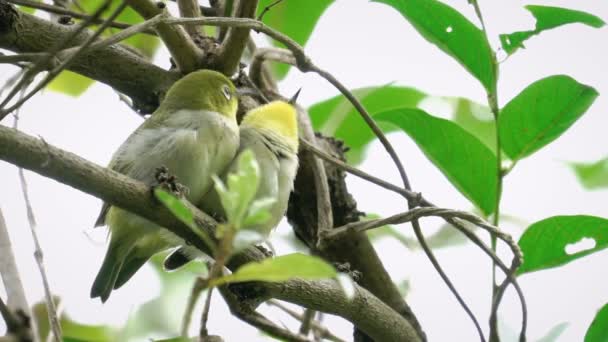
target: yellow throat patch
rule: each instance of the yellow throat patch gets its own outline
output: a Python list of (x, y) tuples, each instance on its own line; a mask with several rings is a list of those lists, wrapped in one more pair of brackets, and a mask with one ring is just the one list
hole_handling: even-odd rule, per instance
[(294, 146), (296, 151), (298, 146), (298, 132), (297, 113), (294, 106), (284, 101), (275, 101), (256, 108), (248, 112), (244, 118), (242, 124), (258, 128), (269, 130), (285, 138), (290, 145)]

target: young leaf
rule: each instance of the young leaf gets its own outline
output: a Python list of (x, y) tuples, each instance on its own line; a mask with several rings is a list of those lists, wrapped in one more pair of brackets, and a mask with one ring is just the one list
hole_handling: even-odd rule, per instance
[[(302, 46), (307, 42), (317, 22), (323, 13), (333, 1), (331, 0), (308, 0), (306, 1), (283, 1), (271, 7), (263, 16), (262, 21), (269, 26), (285, 34)], [(276, 63), (273, 68), (277, 77), (281, 80), (286, 74), (289, 69), (288, 65), (281, 63)], [(258, 7), (258, 16), (263, 12), (266, 7), (276, 2), (276, 0), (260, 0)], [(275, 46), (284, 46), (279, 43), (275, 43)]]
[(173, 214), (176, 217), (191, 228), (196, 226), (194, 222), (194, 217), (192, 213), (181, 200), (177, 198), (171, 194), (158, 187), (154, 189), (154, 193), (155, 197), (169, 209)]
[(253, 262), (243, 265), (235, 272), (231, 274), (217, 279), (213, 285), (216, 286), (227, 283), (254, 281), (279, 282), (286, 281), (292, 278), (315, 279), (330, 278), (335, 277), (337, 273), (333, 266), (329, 264), (319, 257), (307, 255), (299, 253), (294, 253), (273, 258), (265, 259), (260, 262)]
[(248, 210), (247, 214), (242, 224), (244, 228), (251, 227), (257, 225), (263, 224), (271, 218), (270, 209), (277, 199), (268, 197), (269, 198), (263, 198), (253, 201), (250, 206)]
[[(308, 110), (314, 129), (344, 141), (350, 149), (346, 155), (349, 163), (356, 164), (362, 161), (366, 145), (377, 138), (350, 102), (341, 95), (317, 103), (311, 106)], [(358, 88), (352, 91), (372, 115), (393, 108), (416, 107), (427, 95), (414, 88), (388, 85), (386, 86)], [(395, 129), (392, 127), (381, 127), (385, 133)]]
[(535, 30), (513, 32), (510, 34), (501, 34), (500, 39), (502, 47), (509, 54), (513, 54), (518, 48), (525, 48), (522, 42), (533, 36), (539, 34), (543, 31), (551, 29), (568, 24), (574, 23), (578, 23), (597, 28), (604, 26), (605, 22), (598, 17), (586, 12), (579, 11), (565, 8), (546, 6), (532, 5), (528, 5), (524, 7), (533, 14), (536, 20)]
[(94, 82), (92, 79), (70, 71), (64, 70), (47, 85), (47, 89), (57, 92), (72, 96), (77, 97), (83, 94)]
[(562, 134), (580, 117), (584, 114), (598, 96), (598, 92), (592, 87), (579, 83), (571, 77), (563, 75), (555, 75), (537, 81), (527, 87), (502, 108), (499, 118), (499, 135), (503, 150), (514, 162), (530, 155), (556, 139)]
[(524, 262), (518, 271), (518, 275), (548, 268), (556, 267), (603, 249), (608, 247), (608, 220), (600, 217), (578, 215), (576, 216), (555, 216), (537, 222), (528, 227), (520, 239), (518, 243), (524, 255)]
[(238, 155), (238, 167), (235, 173), (228, 173), (226, 185), (217, 177), (213, 178), (215, 184), (215, 188), (219, 196), (229, 222), (233, 224), (237, 229), (241, 228), (243, 221), (258, 188), (260, 179), (260, 170), (254, 154), (251, 150), (245, 150)]
[(591, 190), (608, 187), (608, 157), (592, 163), (569, 163), (580, 182), (586, 189)]
[(492, 91), (495, 86), (496, 80), (493, 52), (483, 32), (459, 12), (437, 0), (372, 0), (390, 5), (401, 13), (425, 39), (435, 45), (446, 53), (454, 58), (482, 83), (486, 90)]
[(592, 322), (587, 331), (585, 335), (584, 342), (605, 342), (608, 337), (608, 304), (605, 304), (598, 312)]
[(418, 109), (403, 108), (392, 110), (377, 114), (375, 118), (379, 121), (393, 124), (400, 128), (412, 138), (426, 155), (443, 173), (458, 190), (481, 210), (487, 216), (493, 212), (496, 196), (496, 178), (497, 172), (496, 157), (491, 150), (475, 137), (451, 121), (434, 117)]

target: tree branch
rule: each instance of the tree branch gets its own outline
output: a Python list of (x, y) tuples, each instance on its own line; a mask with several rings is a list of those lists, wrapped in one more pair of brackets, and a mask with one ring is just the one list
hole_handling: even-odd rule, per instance
[[(35, 172), (81, 190), (114, 205), (121, 207), (167, 228), (202, 251), (210, 254), (209, 249), (201, 238), (193, 231), (173, 216), (170, 212), (151, 197), (149, 187), (116, 172), (103, 168), (80, 157), (52, 146), (42, 140), (34, 138), (10, 128), (0, 126), (0, 159)], [(263, 283), (262, 288), (270, 296), (316, 310), (336, 314), (349, 320), (378, 341), (420, 341), (417, 331), (406, 320), (377, 298), (365, 290), (357, 287), (354, 299), (346, 298), (340, 286), (333, 281), (305, 281), (293, 279), (281, 284)], [(232, 271), (248, 262), (262, 260), (266, 255), (256, 248), (250, 248), (231, 258), (227, 265)], [(214, 236), (215, 221), (188, 202), (185, 203), (194, 216), (198, 226), (210, 236)]]
[[(179, 11), (181, 17), (201, 17), (201, 10), (197, 0), (177, 0), (178, 7)], [(193, 37), (199, 35), (201, 31), (200, 26), (196, 25), (186, 25), (185, 28), (189, 35)]]
[[(155, 27), (155, 30), (168, 49), (177, 67), (182, 73), (186, 74), (199, 68), (203, 56), (203, 52), (196, 45), (184, 29), (185, 28), (168, 25), (164, 23), (161, 23)], [(154, 3), (149, 0), (128, 0), (129, 5), (145, 19), (149, 19), (157, 15), (161, 14), (167, 18), (171, 18), (163, 2)]]
[[(179, 77), (179, 73), (167, 71), (149, 62), (120, 45), (114, 45), (92, 52), (87, 52), (75, 59), (68, 69), (106, 84), (110, 86), (132, 98), (135, 106), (143, 112), (150, 113), (158, 106), (159, 98)], [(20, 53), (32, 53), (46, 52), (66, 38), (75, 28), (71, 26), (60, 25), (16, 10), (4, 0), (0, 0), (0, 48)], [(74, 38), (67, 47), (75, 47), (83, 43), (93, 33), (89, 32), (83, 32)]]
[[(250, 29), (245, 27), (233, 27), (228, 31), (227, 35), (220, 48), (214, 64), (215, 65), (215, 69), (227, 75), (232, 75), (237, 71), (242, 54), (248, 42)], [(259, 0), (242, 0), (238, 2), (238, 6), (235, 13), (235, 17), (240, 18), (254, 18)]]

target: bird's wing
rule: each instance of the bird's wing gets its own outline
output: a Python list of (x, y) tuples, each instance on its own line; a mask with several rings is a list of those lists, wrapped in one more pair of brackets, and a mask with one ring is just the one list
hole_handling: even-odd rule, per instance
[[(127, 175), (130, 174), (134, 164), (133, 162), (128, 162), (129, 158), (124, 157), (128, 153), (127, 148), (134, 145), (134, 141), (141, 138), (142, 136), (141, 132), (147, 129), (153, 129), (158, 128), (159, 124), (151, 120), (146, 120), (125, 140), (114, 154), (108, 166), (108, 168), (119, 173)], [(108, 202), (103, 202), (100, 212), (95, 222), (94, 227), (97, 227), (105, 225), (105, 219), (108, 211), (111, 206)], [(139, 146), (144, 146), (144, 144), (139, 144)]]

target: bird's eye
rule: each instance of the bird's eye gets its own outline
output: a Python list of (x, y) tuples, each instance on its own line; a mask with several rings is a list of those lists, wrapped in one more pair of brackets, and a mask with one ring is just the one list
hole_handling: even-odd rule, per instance
[(230, 88), (226, 85), (225, 85), (221, 87), (222, 91), (222, 92), (226, 99), (229, 100), (232, 98), (232, 94)]

